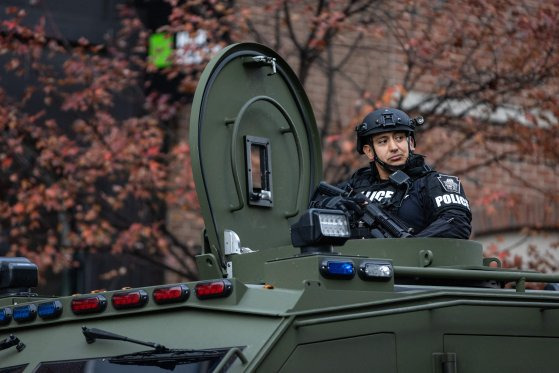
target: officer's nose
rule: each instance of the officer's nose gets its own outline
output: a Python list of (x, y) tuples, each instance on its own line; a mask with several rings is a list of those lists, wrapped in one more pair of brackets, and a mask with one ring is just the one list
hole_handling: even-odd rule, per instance
[(388, 142), (388, 147), (389, 151), (394, 151), (398, 150), (398, 148), (395, 140), (393, 139), (389, 139)]

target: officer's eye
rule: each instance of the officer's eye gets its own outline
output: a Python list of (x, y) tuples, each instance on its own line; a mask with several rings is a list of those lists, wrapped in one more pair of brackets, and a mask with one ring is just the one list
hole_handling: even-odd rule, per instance
[(387, 139), (385, 138), (380, 138), (382, 139), (378, 139), (376, 143), (379, 145), (382, 145), (386, 143), (387, 141)]

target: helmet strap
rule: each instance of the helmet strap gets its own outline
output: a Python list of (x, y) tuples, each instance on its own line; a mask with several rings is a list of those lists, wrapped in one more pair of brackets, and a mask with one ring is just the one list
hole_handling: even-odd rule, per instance
[[(400, 166), (392, 166), (380, 160), (375, 153), (374, 160), (374, 162), (378, 164), (385, 170), (389, 173), (392, 173), (398, 170), (405, 168), (405, 164)], [(407, 159), (406, 162), (407, 164)]]

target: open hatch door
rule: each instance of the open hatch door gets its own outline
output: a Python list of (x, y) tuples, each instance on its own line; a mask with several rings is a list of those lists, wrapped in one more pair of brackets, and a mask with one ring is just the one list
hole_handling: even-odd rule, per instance
[(300, 82), (286, 62), (272, 50), (256, 43), (243, 43), (229, 46), (212, 59), (203, 72), (194, 97), (190, 122), (190, 141), (193, 173), (206, 231), (204, 254), (212, 254), (219, 263), (221, 273), (225, 274), (225, 249), (232, 250), (230, 241), (224, 242), (226, 231), (236, 232), (243, 246), (253, 250), (262, 250), (291, 244), (290, 227), (298, 215), (306, 209), (313, 191), (322, 177), (322, 167), (320, 141), (312, 108)]

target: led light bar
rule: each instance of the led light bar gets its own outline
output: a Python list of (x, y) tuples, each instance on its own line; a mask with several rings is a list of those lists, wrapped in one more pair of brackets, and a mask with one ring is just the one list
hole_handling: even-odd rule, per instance
[(219, 280), (200, 282), (196, 284), (195, 289), (195, 293), (198, 299), (204, 300), (206, 299), (221, 298), (229, 296), (232, 292), (233, 287), (231, 281), (224, 279), (223, 280)]
[(6, 308), (0, 308), (0, 326), (8, 325), (11, 321), (12, 319), (12, 309), (8, 307), (4, 307)]
[(350, 232), (347, 218), (345, 215), (325, 213), (320, 213), (318, 216), (319, 220), (321, 233), (325, 236), (330, 237), (343, 237), (350, 238)]
[(78, 315), (87, 314), (98, 313), (102, 312), (106, 309), (107, 301), (103, 295), (97, 294), (97, 295), (78, 298), (73, 299), (71, 303), (71, 308), (74, 314)]
[(393, 275), (393, 268), (391, 262), (385, 261), (362, 261), (359, 267), (359, 276), (364, 280), (382, 280), (386, 281), (391, 279)]
[[(340, 210), (320, 209), (312, 208), (303, 213), (298, 221), (291, 226), (291, 238), (293, 246), (297, 247), (301, 247), (303, 252), (308, 252), (302, 248), (313, 247), (317, 248), (323, 246), (343, 245), (351, 235), (348, 219), (345, 213)], [(313, 251), (320, 251), (324, 252), (329, 250), (310, 250)]]
[(185, 301), (189, 298), (190, 292), (189, 288), (184, 284), (178, 284), (180, 285), (175, 285), (156, 288), (153, 292), (153, 298), (156, 304), (161, 304), (176, 303)]
[(352, 279), (355, 275), (355, 266), (351, 260), (337, 260), (324, 260), (320, 265), (319, 271), (325, 278), (338, 279)]
[(148, 301), (148, 295), (145, 290), (139, 289), (140, 290), (126, 291), (114, 293), (111, 299), (113, 307), (116, 309), (123, 309), (136, 308), (143, 307)]
[(29, 304), (27, 305), (14, 307), (13, 310), (13, 314), (12, 316), (15, 321), (20, 322), (26, 322), (31, 321), (35, 319), (37, 315), (37, 306), (34, 304)]
[(62, 303), (57, 300), (54, 301), (42, 303), (38, 305), (38, 314), (40, 318), (45, 319), (53, 319), (57, 318), (62, 314), (63, 308)]

